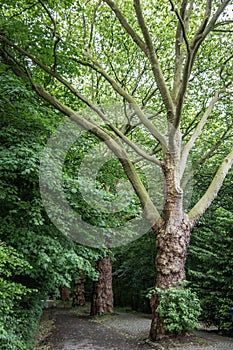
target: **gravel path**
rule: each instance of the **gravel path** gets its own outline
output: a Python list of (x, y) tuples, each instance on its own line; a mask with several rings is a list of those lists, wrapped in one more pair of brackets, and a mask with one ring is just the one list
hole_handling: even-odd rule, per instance
[(140, 343), (134, 338), (128, 337), (114, 329), (112, 329), (98, 322), (93, 322), (93, 318), (83, 315), (79, 315), (75, 312), (66, 308), (58, 308), (51, 311), (51, 317), (53, 320), (54, 326), (50, 335), (46, 340), (48, 346), (47, 350), (150, 350), (148, 346), (142, 342)]
[(50, 334), (43, 342), (43, 347), (37, 349), (60, 350), (149, 350), (154, 349), (163, 350), (167, 349), (176, 350), (233, 350), (233, 339), (202, 330), (199, 330), (195, 332), (199, 339), (198, 345), (192, 342), (195, 337), (191, 337), (189, 343), (176, 345), (174, 344), (164, 347), (162, 347), (158, 344), (146, 341), (151, 323), (150, 316), (138, 313), (119, 313), (115, 315), (107, 316), (102, 316), (95, 318), (90, 318), (82, 312), (64, 308), (58, 308), (49, 311), (49, 318), (53, 320), (54, 325)]
[[(137, 339), (144, 339), (148, 338), (148, 333), (150, 328), (151, 320), (150, 315), (135, 313), (136, 314), (122, 313), (117, 314), (119, 315), (104, 319), (100, 322), (110, 328), (119, 331), (123, 334), (131, 336)], [(193, 343), (182, 345), (181, 344), (177, 345), (169, 346), (169, 349), (190, 350), (233, 350), (233, 338), (225, 337), (218, 335), (212, 331), (202, 330), (201, 329), (194, 332), (194, 333), (200, 340), (201, 345), (191, 344)], [(160, 349), (160, 348), (157, 344), (153, 344), (149, 341), (147, 345)]]

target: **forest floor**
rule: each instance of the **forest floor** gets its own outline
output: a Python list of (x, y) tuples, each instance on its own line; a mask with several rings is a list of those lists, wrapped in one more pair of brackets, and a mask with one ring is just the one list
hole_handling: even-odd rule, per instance
[(149, 315), (139, 313), (117, 312), (113, 315), (93, 317), (88, 316), (88, 309), (85, 307), (74, 308), (60, 307), (45, 310), (42, 317), (39, 331), (36, 338), (36, 346), (34, 350), (149, 350), (154, 349), (163, 350), (167, 349), (188, 350), (233, 350), (233, 339), (221, 336), (212, 330), (199, 330), (186, 336), (186, 337), (167, 340), (161, 344), (157, 343), (153, 343), (148, 340), (148, 333), (151, 321)]

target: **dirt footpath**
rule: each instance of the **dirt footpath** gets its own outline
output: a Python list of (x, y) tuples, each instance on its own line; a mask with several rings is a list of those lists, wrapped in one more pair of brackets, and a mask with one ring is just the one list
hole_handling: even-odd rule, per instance
[(45, 318), (50, 320), (53, 325), (50, 329), (50, 333), (40, 340), (35, 350), (146, 350), (157, 349), (162, 350), (167, 349), (190, 350), (233, 350), (233, 339), (225, 337), (219, 336), (210, 332), (202, 331), (196, 331), (196, 337), (190, 336), (185, 343), (175, 341), (161, 345), (147, 341), (150, 324), (150, 316), (137, 313), (133, 314), (129, 313), (120, 313), (110, 316), (105, 316), (94, 318), (90, 318), (85, 312), (64, 308), (56, 308), (45, 311)]

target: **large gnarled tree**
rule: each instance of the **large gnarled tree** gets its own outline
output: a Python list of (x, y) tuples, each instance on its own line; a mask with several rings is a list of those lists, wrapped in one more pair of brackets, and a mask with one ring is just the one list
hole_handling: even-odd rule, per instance
[[(232, 124), (232, 47), (232, 1), (192, 0), (142, 1), (138, 0), (130, 1), (111, 0), (95, 1), (44, 1), (38, 0), (3, 6), (2, 11), (3, 16), (1, 32), (1, 57), (16, 73), (31, 84), (37, 93), (51, 105), (105, 142), (119, 160), (156, 235), (156, 287), (168, 287), (175, 282), (185, 280), (185, 262), (191, 231), (217, 195), (226, 175), (231, 168), (233, 159), (233, 152), (222, 154), (222, 161), (203, 195), (194, 206), (186, 213), (184, 209), (184, 189), (192, 173), (185, 171), (190, 153), (196, 150), (197, 154), (193, 167), (197, 167), (219, 150), (226, 141), (229, 147)], [(164, 177), (165, 194), (161, 209), (157, 208), (135, 165), (143, 159), (161, 169)], [(120, 125), (108, 116), (100, 106), (106, 102), (119, 101), (128, 106), (131, 113), (125, 114), (129, 124)], [(156, 311), (159, 300), (155, 294), (151, 303), (153, 316), (150, 334), (153, 340), (163, 337), (166, 332), (164, 321)], [(96, 119), (85, 118), (76, 111), (86, 105), (96, 113)], [(167, 125), (166, 132), (159, 128), (158, 121)], [(137, 135), (145, 133), (145, 140)], [(203, 154), (198, 153), (205, 148)]]

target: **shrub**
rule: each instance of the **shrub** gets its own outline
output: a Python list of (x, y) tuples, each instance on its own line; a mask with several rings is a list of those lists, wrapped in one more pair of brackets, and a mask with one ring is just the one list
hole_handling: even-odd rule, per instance
[(173, 333), (179, 333), (187, 331), (196, 328), (198, 325), (198, 318), (201, 313), (201, 308), (199, 300), (196, 294), (190, 288), (184, 287), (187, 285), (187, 281), (181, 282), (183, 283), (173, 285), (169, 288), (156, 288), (155, 292), (159, 297), (159, 305), (157, 309), (158, 313), (163, 317), (165, 322), (167, 331)]

